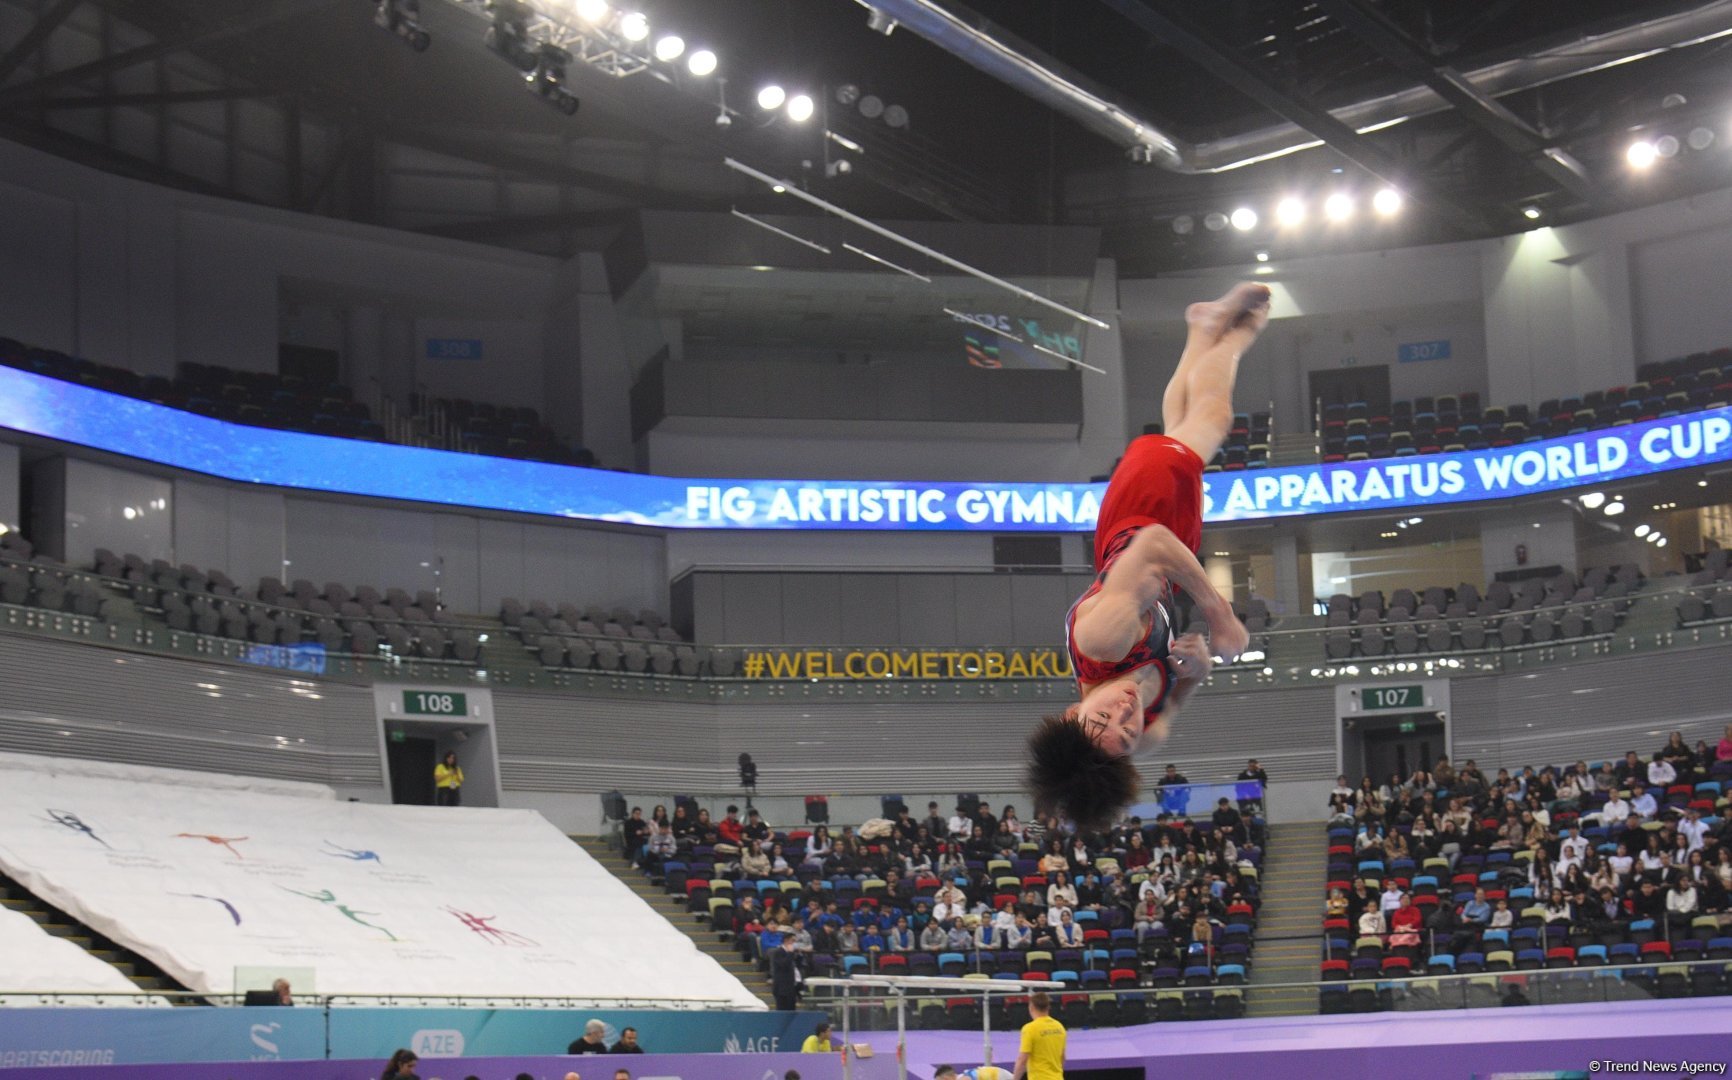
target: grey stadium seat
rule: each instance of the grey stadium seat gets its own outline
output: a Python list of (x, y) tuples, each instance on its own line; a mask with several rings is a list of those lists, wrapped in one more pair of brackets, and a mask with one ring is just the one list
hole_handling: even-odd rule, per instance
[(1505, 618), (1498, 629), (1499, 638), (1504, 646), (1511, 647), (1522, 645), (1524, 637), (1524, 629), (1520, 621), (1514, 618)]
[(675, 667), (675, 657), (671, 649), (661, 645), (651, 645), (648, 649), (650, 667), (656, 674), (665, 675), (672, 674)]
[(567, 653), (567, 665), (573, 668), (582, 669), (591, 668), (595, 663), (596, 651), (592, 643), (580, 638), (573, 638), (566, 641)]
[(1616, 613), (1612, 607), (1602, 604), (1593, 611), (1591, 618), (1592, 631), (1597, 635), (1610, 635), (1616, 630)]
[(562, 666), (565, 662), (566, 646), (561, 638), (551, 635), (542, 635), (535, 639), (534, 648), (543, 666), (552, 667)]
[(647, 648), (642, 644), (635, 641), (630, 641), (623, 645), (621, 653), (624, 666), (627, 671), (639, 673), (647, 671), (649, 662), (649, 654)]
[(1687, 594), (1680, 598), (1676, 610), (1680, 624), (1690, 623), (1703, 620), (1707, 614), (1707, 606), (1700, 596), (1693, 594)]
[(711, 649), (709, 653), (709, 660), (712, 673), (719, 677), (730, 677), (734, 675), (738, 667), (739, 659), (737, 651), (725, 649)]
[(609, 671), (618, 670), (621, 662), (621, 653), (620, 646), (610, 641), (600, 641), (595, 648), (595, 663), (598, 668)]
[(701, 664), (696, 650), (688, 645), (679, 645), (673, 649), (678, 671), (682, 676), (695, 677), (700, 673)]
[(383, 602), (383, 598), (375, 588), (363, 584), (354, 590), (354, 600), (368, 608)]
[(1547, 613), (1536, 614), (1529, 625), (1529, 634), (1532, 641), (1537, 644), (1551, 641), (1556, 635), (1556, 626), (1551, 615)]
[(1410, 623), (1397, 624), (1392, 632), (1391, 642), (1395, 652), (1404, 656), (1419, 652), (1420, 637), (1416, 624)]
[(1453, 636), (1448, 625), (1440, 621), (1432, 621), (1424, 625), (1423, 630), (1424, 643), (1427, 650), (1433, 652), (1446, 652), (1450, 650), (1453, 644)]
[(1483, 621), (1476, 619), (1471, 619), (1462, 623), (1459, 631), (1462, 648), (1468, 650), (1479, 650), (1485, 647), (1487, 635), (1487, 629)]
[(1333, 630), (1325, 634), (1325, 654), (1330, 659), (1346, 659), (1352, 654), (1353, 640), (1348, 632), (1341, 630)]
[(1732, 618), (1732, 590), (1726, 589), (1721, 589), (1714, 594), (1710, 603), (1710, 608), (1715, 619)]
[(1387, 643), (1383, 627), (1379, 624), (1374, 624), (1362, 627), (1359, 632), (1359, 646), (1361, 654), (1367, 657), (1375, 657), (1383, 655), (1387, 650)]
[(452, 653), (456, 660), (467, 663), (473, 663), (478, 662), (480, 654), (480, 644), (477, 635), (471, 631), (462, 629), (452, 630), (450, 637)]
[(1585, 635), (1587, 628), (1587, 618), (1583, 607), (1572, 607), (1566, 609), (1559, 623), (1561, 634), (1564, 638), (1578, 638)]

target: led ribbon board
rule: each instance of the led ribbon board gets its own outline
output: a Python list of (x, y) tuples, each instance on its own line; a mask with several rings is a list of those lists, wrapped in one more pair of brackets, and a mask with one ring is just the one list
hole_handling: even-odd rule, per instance
[[(1087, 532), (1094, 528), (1104, 484), (1077, 484), (688, 479), (641, 475), (360, 441), (239, 425), (11, 368), (0, 367), (0, 428), (230, 480), (303, 490), (666, 528), (859, 530)], [(1732, 460), (1732, 409), (1721, 408), (1540, 442), (1481, 451), (1205, 475), (1205, 521), (1219, 523), (1348, 511), (1383, 511), (1522, 496)]]

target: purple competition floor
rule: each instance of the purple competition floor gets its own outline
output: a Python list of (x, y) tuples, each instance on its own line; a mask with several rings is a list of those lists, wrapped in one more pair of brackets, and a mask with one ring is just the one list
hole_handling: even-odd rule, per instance
[[(1149, 1080), (1196, 1076), (1218, 1080), (1383, 1079), (1454, 1080), (1514, 1073), (1607, 1075), (1606, 1062), (1692, 1062), (1719, 1066), (1719, 1076), (1732, 1069), (1732, 997), (1679, 1000), (1150, 1024), (1138, 1028), (1074, 1032), (1069, 1039), (1067, 1064), (1073, 1068), (1144, 1066)], [(982, 1061), (982, 1036), (977, 1032), (911, 1032), (907, 1047), (910, 1075), (929, 1080), (933, 1064), (948, 1063), (961, 1067)], [(993, 1032), (994, 1061), (1013, 1064), (1018, 1041), (1015, 1032)], [(853, 1036), (872, 1044), (884, 1059), (894, 1059), (896, 1034), (876, 1032)]]

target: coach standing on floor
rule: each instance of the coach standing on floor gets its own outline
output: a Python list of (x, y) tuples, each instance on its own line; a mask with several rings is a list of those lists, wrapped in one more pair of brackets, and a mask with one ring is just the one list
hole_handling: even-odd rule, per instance
[(784, 935), (781, 947), (773, 949), (768, 956), (769, 973), (774, 1000), (778, 1011), (794, 1011), (797, 1007), (800, 978), (798, 959), (793, 934)]
[(1066, 1029), (1050, 1015), (1050, 997), (1043, 991), (1036, 991), (1029, 996), (1028, 1007), (1031, 1019), (1021, 1030), (1020, 1051), (1013, 1074), (1014, 1080), (1062, 1080), (1067, 1038)]

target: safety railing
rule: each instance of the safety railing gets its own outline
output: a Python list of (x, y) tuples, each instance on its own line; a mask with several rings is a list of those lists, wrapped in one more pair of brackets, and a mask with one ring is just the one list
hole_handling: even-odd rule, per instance
[[(750, 694), (752, 684), (763, 684), (767, 692), (790, 683), (809, 683), (997, 686), (1010, 695), (1066, 691), (1072, 680), (1068, 656), (1056, 640), (1052, 646), (907, 647), (874, 645), (738, 645), (694, 646), (702, 659), (698, 674), (548, 666), (489, 655), (485, 642), (480, 663), (400, 655), (383, 648), (377, 655), (324, 652), (321, 675), (339, 678), (487, 684), (557, 690), (594, 690), (598, 680), (665, 685), (670, 694), (693, 681), (719, 683)], [(1564, 603), (1489, 616), (1438, 617), (1444, 625), (1552, 616), (1604, 604), (1625, 602), (1649, 610), (1674, 608), (1688, 595), (1704, 602), (1704, 619), (1635, 633), (1620, 627), (1606, 633), (1509, 645), (1490, 632), (1483, 647), (1325, 659), (1327, 635), (1387, 629), (1387, 623), (1372, 626), (1275, 628), (1252, 633), (1252, 646), (1238, 662), (1216, 667), (1210, 686), (1238, 689), (1417, 674), (1436, 677), (1482, 674), (1660, 650), (1732, 643), (1732, 617), (1714, 617), (1711, 600), (1729, 585), (1676, 585), (1645, 589), (1623, 598)], [(277, 663), (269, 649), (293, 649), (155, 625), (121, 625), (70, 612), (0, 602), (0, 628), (153, 652), (306, 671), (289, 655)], [(98, 584), (125, 595), (159, 586), (110, 578), (87, 571), (55, 567), (53, 573)], [(493, 622), (471, 620), (434, 624), (492, 637), (516, 634)], [(637, 639), (560, 633), (562, 639), (623, 649)], [(304, 618), (308, 612), (254, 600), (236, 600), (250, 607)], [(0, 557), (0, 561), (35, 571), (43, 567)]]
[[(1577, 967), (1557, 967), (1312, 981), (1086, 988), (1071, 982), (1049, 989), (1054, 1016), (1068, 1027), (1104, 1028), (1183, 1020), (1238, 1019), (1261, 1012), (1341, 1014), (1638, 1001), (1675, 998), (1724, 998), (1732, 996), (1732, 958)], [(977, 976), (945, 981), (945, 989), (921, 988), (918, 979), (870, 977), (810, 980), (804, 1006), (826, 1010), (838, 1031), (896, 1031), (899, 1013), (906, 1030), (1015, 1030), (1028, 1020), (1023, 990), (1014, 981)], [(833, 984), (852, 982), (859, 988), (838, 991)]]

